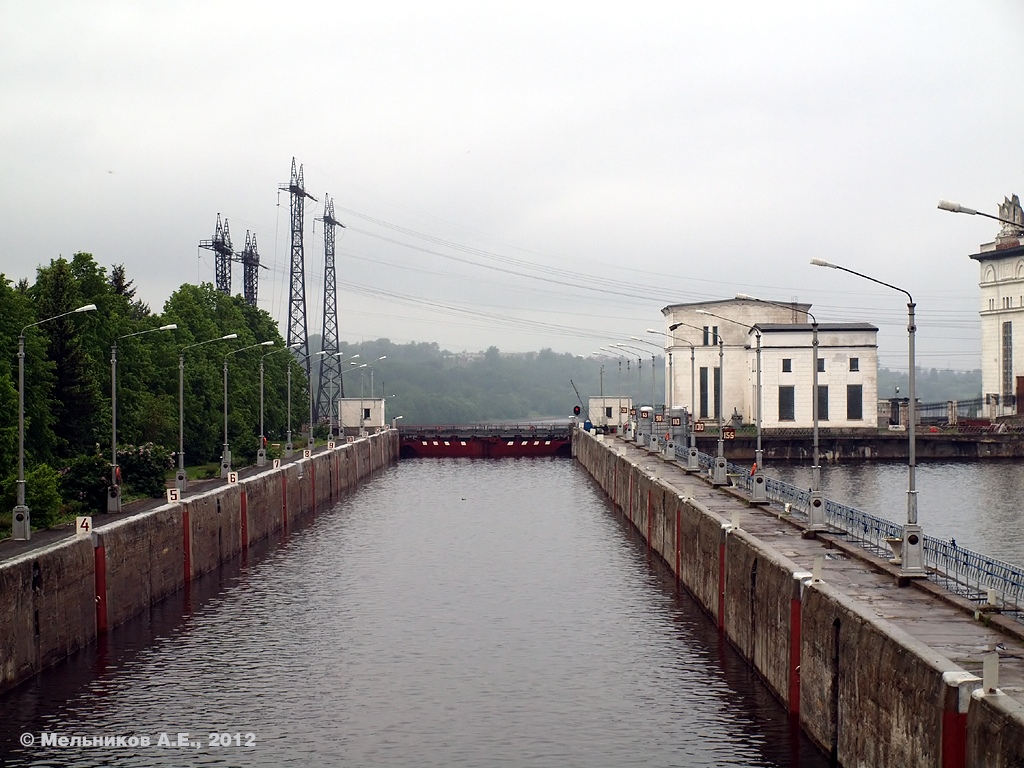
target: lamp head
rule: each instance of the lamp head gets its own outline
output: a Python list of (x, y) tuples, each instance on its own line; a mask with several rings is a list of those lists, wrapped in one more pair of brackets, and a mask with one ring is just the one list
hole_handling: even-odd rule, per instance
[(275, 342), (272, 340), (267, 340), (269, 341), (262, 342), (258, 345), (261, 346), (270, 346), (274, 345)]
[(98, 307), (94, 304), (88, 304), (73, 310), (74, 313), (78, 313), (90, 311), (95, 311)]
[(838, 268), (838, 266), (822, 259), (815, 258), (810, 260), (810, 264), (821, 267)]
[(695, 309), (696, 313), (699, 314), (705, 315), (709, 315), (712, 314), (705, 310), (701, 309)]
[(944, 200), (940, 200), (938, 203), (938, 209), (951, 212), (962, 213), (970, 215), (974, 215), (978, 212), (974, 209), (968, 208), (952, 201)]
[(740, 300), (746, 300), (759, 301), (756, 298), (744, 293), (738, 293), (735, 295), (735, 299)]
[(162, 330), (176, 330), (178, 326), (174, 323), (172, 323), (160, 327), (156, 330), (164, 331)]
[(228, 334), (221, 337), (221, 340), (225, 340), (236, 339), (237, 337), (237, 333), (230, 333), (232, 334)]

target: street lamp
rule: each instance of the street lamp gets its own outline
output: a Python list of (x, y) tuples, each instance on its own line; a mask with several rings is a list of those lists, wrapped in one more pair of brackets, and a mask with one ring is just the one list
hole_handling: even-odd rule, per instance
[(282, 351), (298, 349), (302, 344), (296, 343), (289, 346), (285, 347), (263, 354), (260, 359), (260, 426), (259, 445), (257, 453), (257, 466), (262, 467), (266, 465), (266, 439), (264, 425), (264, 361), (266, 357)]
[(696, 313), (714, 317), (720, 320), (738, 325), (754, 332), (756, 339), (756, 423), (757, 436), (755, 455), (755, 462), (758, 472), (763, 468), (762, 434), (762, 382), (761, 359), (761, 331), (757, 325), (751, 325), (709, 312), (702, 309), (697, 309)]
[(231, 470), (231, 453), (229, 448), (228, 429), (228, 358), (233, 355), (241, 352), (261, 346), (271, 346), (276, 342), (269, 340), (230, 351), (224, 356), (223, 369), (223, 395), (224, 443), (221, 464), (221, 477), (226, 479)]
[[(386, 359), (386, 354), (371, 363), (364, 364), (358, 367), (366, 367), (370, 369), (371, 377), (371, 393), (370, 397), (372, 402), (374, 389), (373, 382), (373, 378), (374, 372), (373, 363)], [(363, 417), (364, 413), (363, 406), (362, 373), (361, 375), (361, 385), (360, 408), (360, 434), (363, 431), (364, 421)]]
[[(829, 530), (825, 520), (825, 506), (820, 484), (819, 439), (819, 397), (818, 374), (819, 365), (818, 348), (818, 323), (814, 314), (805, 309), (798, 309), (811, 318), (812, 324), (812, 420), (813, 424), (812, 437), (813, 448), (812, 473), (812, 485), (809, 496), (808, 531), (817, 532)], [(762, 299), (743, 294), (737, 294), (735, 299), (753, 301), (792, 310), (797, 307), (793, 304), (786, 304)]]
[[(655, 401), (656, 397), (655, 392), (656, 379), (654, 369), (655, 369), (656, 355), (651, 352), (652, 362), (651, 378), (652, 382), (652, 394), (650, 410), (650, 434), (648, 438), (648, 446), (652, 448), (656, 440), (654, 429), (654, 419)], [(642, 370), (642, 359), (639, 354), (647, 353), (647, 350), (622, 343), (613, 343), (612, 346), (624, 349), (629, 349), (638, 354), (638, 368)]]
[(179, 438), (178, 467), (176, 475), (176, 487), (180, 495), (184, 494), (187, 486), (187, 475), (185, 470), (184, 457), (183, 428), (183, 389), (184, 353), (188, 349), (219, 341), (235, 339), (238, 334), (232, 333), (219, 337), (188, 345), (179, 349)]
[[(698, 469), (699, 463), (694, 427), (696, 415), (695, 408), (695, 345), (687, 340), (682, 341), (691, 348), (691, 396), (688, 463), (688, 469), (693, 470)], [(688, 324), (682, 323), (677, 323), (669, 326), (669, 331), (673, 332), (679, 327)], [(648, 333), (663, 334), (659, 331), (652, 329), (647, 329)], [(669, 386), (670, 394), (674, 386), (674, 375)], [(676, 342), (674, 335), (672, 335), (672, 345)], [(687, 326), (698, 330), (702, 330), (694, 326)]]
[(73, 314), (97, 310), (96, 304), (88, 304), (71, 311), (67, 312), (29, 324), (22, 328), (19, 338), (18, 354), (19, 366), (19, 448), (17, 494), (17, 503), (13, 510), (12, 536), (14, 540), (29, 540), (31, 535), (30, 511), (25, 502), (24, 453), (24, 371), (25, 349), (25, 334), (28, 328), (52, 321)]
[(158, 327), (123, 335), (116, 338), (112, 346), (111, 356), (112, 444), (111, 484), (108, 490), (107, 507), (107, 513), (116, 513), (121, 511), (120, 475), (117, 458), (117, 385), (116, 381), (117, 363), (117, 343), (122, 339), (147, 334), (152, 332), (178, 329), (174, 323)]
[(906, 290), (861, 273), (820, 259), (811, 259), (812, 265), (837, 269), (902, 293), (907, 297), (908, 319), (908, 356), (909, 360), (908, 403), (908, 477), (907, 522), (904, 527), (902, 550), (900, 554), (901, 577), (927, 577), (927, 572), (924, 565), (924, 536), (918, 521), (916, 479), (916, 369), (915, 337), (916, 333), (915, 310), (916, 305), (911, 294)]
[(995, 220), (1007, 225), (1018, 228), (1024, 228), (1024, 222), (1015, 221), (1003, 218), (972, 209), (961, 205), (957, 203), (945, 200), (940, 200), (938, 204), (938, 209), (946, 211), (971, 215), (978, 215)]
[[(616, 420), (616, 434), (623, 434), (623, 429), (621, 383), (621, 364), (623, 359), (627, 359), (627, 368), (629, 363), (629, 358), (619, 351), (613, 351), (612, 353), (617, 359), (618, 374), (617, 381), (617, 406), (618, 412)], [(604, 409), (603, 376), (603, 365), (601, 368), (601, 385), (602, 407)], [(596, 351), (591, 354), (598, 354)]]
[[(350, 366), (355, 366), (346, 370), (342, 370), (339, 375), (339, 379), (341, 383), (341, 388), (343, 391), (343, 377), (346, 373), (366, 367), (369, 365), (365, 363), (361, 364), (357, 364), (353, 361), (350, 361)], [(341, 409), (339, 406), (340, 436), (344, 436), (344, 429), (343, 414)], [(361, 420), (361, 412), (360, 414), (360, 422)]]
[[(310, 377), (308, 389), (309, 399), (309, 428), (307, 438), (307, 448), (311, 451), (315, 448), (314, 427), (314, 417), (313, 400), (312, 381)], [(329, 353), (325, 349), (306, 357), (316, 356), (321, 357)], [(309, 369), (312, 370), (312, 362)]]

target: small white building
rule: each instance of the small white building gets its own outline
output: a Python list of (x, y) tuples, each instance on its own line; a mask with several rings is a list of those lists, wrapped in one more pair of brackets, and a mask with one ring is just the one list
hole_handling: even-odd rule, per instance
[(980, 315), (982, 335), (981, 348), (982, 388), (985, 415), (989, 418), (1024, 413), (1024, 287), (1024, 216), (1018, 196), (1014, 195), (999, 207), (999, 218), (1019, 223), (1019, 225), (1004, 224), (993, 242), (981, 245), (979, 253), (969, 256), (979, 262), (981, 305)]
[(618, 432), (622, 431), (623, 426), (630, 421), (630, 410), (632, 406), (632, 398), (627, 396), (606, 396), (602, 397), (589, 397), (588, 402), (588, 420), (596, 427), (616, 427)]
[[(813, 331), (808, 304), (735, 299), (668, 306), (662, 310), (666, 323), (667, 400), (672, 406), (692, 409), (697, 420), (718, 420), (757, 423), (758, 335), (760, 339), (762, 424), (764, 428), (809, 427), (813, 426)], [(867, 323), (822, 323), (818, 325), (818, 387), (819, 427), (876, 428), (877, 372), (877, 328)]]
[(372, 432), (385, 426), (385, 398), (378, 398), (366, 397), (362, 398), (339, 398), (339, 421), (342, 434), (356, 435), (366, 431)]

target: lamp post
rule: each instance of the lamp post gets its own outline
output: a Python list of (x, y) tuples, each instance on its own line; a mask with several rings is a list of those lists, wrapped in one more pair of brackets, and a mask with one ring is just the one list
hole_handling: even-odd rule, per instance
[[(350, 361), (350, 366), (354, 366), (346, 370), (342, 370), (339, 375), (339, 379), (341, 382), (343, 391), (343, 378), (346, 373), (366, 367), (369, 365), (365, 363), (361, 364), (358, 364), (353, 361)], [(343, 436), (344, 432), (343, 414), (341, 408), (339, 407), (340, 430)], [(361, 420), (361, 411), (360, 413), (360, 422)], [(353, 357), (359, 356), (357, 355)]]
[[(808, 531), (817, 532), (829, 530), (825, 520), (825, 507), (820, 485), (819, 436), (819, 394), (818, 375), (819, 363), (818, 348), (819, 344), (818, 333), (818, 323), (814, 314), (805, 309), (799, 309), (811, 318), (812, 336), (812, 445), (812, 485), (809, 496)], [(744, 294), (736, 294), (738, 300), (748, 300), (792, 310), (796, 305), (765, 300)]]
[(232, 355), (261, 346), (271, 346), (276, 342), (269, 340), (230, 351), (224, 356), (223, 367), (223, 412), (224, 442), (221, 463), (221, 477), (226, 479), (231, 470), (231, 453), (229, 448), (228, 425), (228, 360)]
[[(650, 433), (648, 437), (647, 446), (653, 448), (656, 442), (656, 437), (654, 431), (654, 420), (655, 402), (656, 396), (655, 392), (656, 378), (654, 372), (656, 358), (655, 354), (651, 353), (652, 361), (651, 379), (652, 381), (652, 394), (650, 410)], [(642, 368), (642, 359), (639, 354), (647, 353), (647, 350), (622, 343), (614, 343), (612, 346), (624, 349), (630, 349), (638, 353), (638, 368)]]
[[(337, 414), (339, 421), (339, 438), (343, 436), (340, 409), (340, 400), (343, 394), (343, 375), (344, 371), (341, 370), (341, 360), (344, 353), (332, 353), (337, 356), (339, 360), (339, 364), (334, 379), (334, 390), (335, 396), (332, 401), (333, 409)], [(360, 356), (358, 353), (349, 358), (351, 364), (354, 359)], [(333, 427), (334, 412), (330, 414), (331, 426)]]
[[(699, 466), (699, 460), (694, 429), (695, 415), (695, 345), (687, 340), (682, 341), (691, 348), (691, 397), (689, 435), (688, 470), (697, 470)], [(669, 326), (669, 332), (673, 333), (679, 327), (688, 324), (682, 323), (677, 323)], [(648, 333), (660, 334), (662, 332), (652, 329), (648, 329)], [(672, 347), (677, 340), (672, 334)], [(674, 378), (669, 389), (674, 388)], [(698, 330), (702, 330), (693, 326), (687, 326)]]
[(183, 424), (183, 388), (184, 354), (186, 350), (214, 342), (238, 338), (236, 332), (226, 335), (182, 347), (179, 351), (179, 438), (178, 467), (176, 475), (176, 487), (180, 495), (184, 494), (187, 486), (187, 475), (185, 470), (184, 457)]
[(907, 521), (904, 527), (902, 550), (899, 557), (901, 566), (900, 575), (904, 577), (927, 577), (927, 572), (924, 565), (924, 539), (922, 529), (918, 522), (916, 479), (916, 361), (915, 341), (916, 331), (915, 311), (916, 305), (911, 294), (906, 290), (861, 273), (820, 259), (811, 259), (811, 265), (831, 268), (848, 273), (902, 293), (907, 297), (908, 319), (908, 361), (909, 365), (908, 386), (908, 470)]
[(22, 328), (19, 335), (18, 346), (19, 374), (19, 447), (17, 493), (17, 503), (13, 510), (12, 535), (14, 540), (29, 540), (31, 535), (31, 524), (30, 511), (25, 501), (24, 452), (24, 388), (25, 335), (28, 328), (43, 324), (73, 314), (97, 310), (96, 304), (88, 304), (71, 311), (67, 312), (29, 324)]
[(755, 406), (756, 412), (756, 439), (755, 462), (758, 472), (763, 468), (762, 432), (762, 387), (761, 364), (761, 331), (757, 325), (751, 325), (697, 308), (696, 313), (714, 317), (723, 321), (735, 324), (755, 333), (756, 341), (756, 402)]
[(117, 337), (112, 345), (111, 356), (111, 393), (112, 439), (111, 452), (112, 456), (111, 471), (111, 484), (108, 490), (107, 513), (116, 513), (121, 511), (120, 475), (117, 458), (117, 385), (116, 381), (117, 365), (117, 345), (119, 340), (153, 332), (178, 329), (176, 324), (169, 324), (157, 328), (153, 328)]
[(257, 453), (257, 466), (262, 467), (266, 465), (267, 452), (266, 447), (267, 442), (265, 433), (264, 422), (264, 392), (265, 370), (264, 362), (266, 357), (276, 354), (282, 351), (293, 350), (302, 346), (297, 343), (261, 355), (260, 362), (260, 426), (259, 443)]
[[(387, 359), (388, 355), (382, 355), (370, 363), (363, 363), (359, 368), (370, 368), (370, 397), (371, 409), (373, 405), (373, 364)], [(359, 432), (362, 433), (364, 424), (363, 413), (363, 382), (362, 373), (359, 376)]]
[(989, 214), (966, 207), (954, 202), (945, 200), (940, 200), (937, 206), (940, 210), (971, 215), (978, 215), (992, 219), (1013, 227), (1024, 229), (1024, 222), (1016, 221)]
[[(315, 447), (315, 440), (313, 431), (314, 427), (313, 393), (312, 392), (312, 381), (310, 377), (308, 389), (309, 397), (309, 428), (307, 438), (307, 447), (311, 452)], [(325, 350), (322, 350), (306, 357), (321, 357), (329, 353)], [(312, 364), (310, 364), (310, 370), (312, 370)]]

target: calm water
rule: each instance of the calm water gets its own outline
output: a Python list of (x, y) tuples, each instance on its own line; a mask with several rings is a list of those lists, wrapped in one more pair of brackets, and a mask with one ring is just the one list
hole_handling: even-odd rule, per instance
[[(918, 494), (918, 519), (926, 534), (947, 540), (955, 537), (957, 544), (1024, 567), (1024, 463), (1010, 460), (988, 460), (976, 462), (929, 462), (917, 465), (916, 482)], [(905, 463), (868, 464), (822, 465), (821, 484), (826, 497), (898, 523), (906, 522), (908, 472)], [(811, 484), (810, 466), (786, 466), (779, 464), (768, 466), (767, 473), (799, 487), (809, 488)]]
[[(708, 618), (685, 597), (575, 462), (559, 460), (473, 462), (411, 460), (385, 473), (290, 537), (250, 552), (247, 564), (233, 564), (115, 632), (105, 647), (89, 649), (0, 699), (0, 765), (68, 765), (443, 766), (826, 766), (824, 757), (791, 730), (781, 707), (721, 638)], [(176, 739), (184, 731), (200, 746), (97, 749), (19, 747), (19, 735), (44, 732)], [(208, 733), (225, 732), (233, 746), (208, 747)]]

